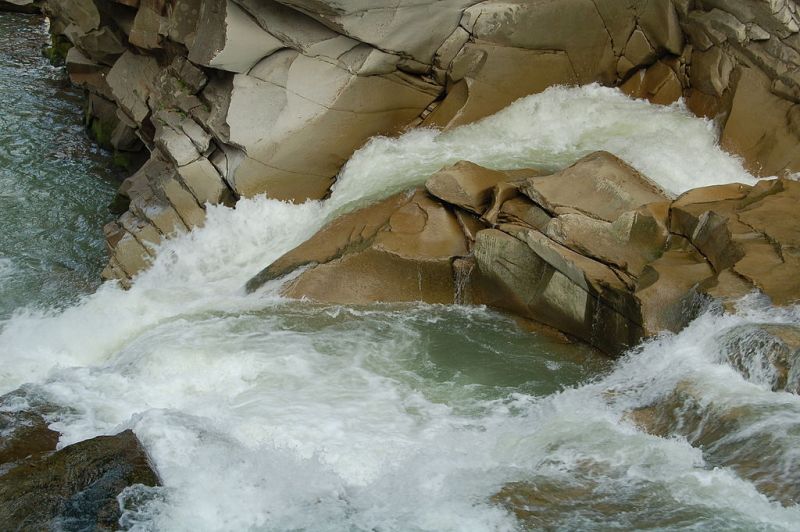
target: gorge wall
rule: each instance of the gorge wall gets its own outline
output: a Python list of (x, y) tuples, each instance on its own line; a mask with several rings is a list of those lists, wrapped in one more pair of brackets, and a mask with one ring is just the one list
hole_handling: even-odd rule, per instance
[[(120, 218), (105, 228), (111, 258), (103, 276), (127, 282), (151, 261), (154, 247), (164, 236), (203, 224), (205, 204), (234, 203), (237, 198), (262, 194), (294, 202), (324, 197), (348, 157), (372, 135), (392, 135), (412, 126), (451, 128), (491, 115), (513, 101), (556, 84), (574, 85), (595, 82), (620, 87), (629, 94), (667, 105), (683, 96), (694, 113), (718, 119), (723, 147), (743, 156), (752, 172), (767, 176), (800, 170), (800, 69), (800, 14), (792, 0), (640, 0), (430, 1), (372, 2), (327, 0), (49, 0), (44, 5), (57, 49), (63, 50), (71, 81), (87, 89), (86, 123), (100, 142), (116, 150), (119, 160), (136, 151), (147, 155), (147, 162), (123, 183), (116, 203)], [(31, 0), (5, 0), (3, 5), (30, 6)]]

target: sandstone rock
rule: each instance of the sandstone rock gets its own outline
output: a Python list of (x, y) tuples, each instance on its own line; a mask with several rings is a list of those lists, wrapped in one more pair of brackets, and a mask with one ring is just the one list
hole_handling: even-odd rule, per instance
[(551, 241), (540, 233), (522, 227), (500, 226), (504, 230), (488, 229), (478, 233), (474, 252), (479, 272), (476, 282), (476, 301), (505, 309), (549, 325), (598, 347), (608, 353), (617, 354), (638, 342), (642, 335), (641, 327), (635, 320), (637, 312), (630, 299), (626, 287), (609, 267), (581, 256)]
[(114, 436), (101, 436), (68, 446), (54, 453), (22, 463), (0, 477), (0, 526), (5, 529), (16, 529), (22, 524), (28, 529), (63, 529), (76, 530), (117, 528), (120, 511), (116, 497), (126, 487), (134, 484), (157, 485), (159, 481), (135, 435), (128, 430)]
[(44, 454), (55, 450), (58, 443), (59, 433), (50, 429), (44, 415), (53, 410), (52, 406), (20, 389), (0, 397), (0, 432), (3, 436), (0, 440), (0, 478), (8, 471), (23, 461), (39, 457)]
[[(578, 83), (603, 82), (612, 84), (616, 77), (616, 58), (613, 51), (611, 38), (593, 0), (537, 0), (532, 2), (522, 1), (489, 0), (468, 8), (465, 12), (466, 21), (462, 23), (478, 41), (483, 41), (502, 46), (531, 50), (563, 50), (572, 66)], [(568, 18), (563, 15), (569, 13)]]
[(604, 263), (609, 264), (634, 276), (638, 276), (647, 264), (660, 257), (665, 248), (669, 232), (662, 222), (646, 209), (625, 212), (612, 223), (575, 213), (564, 214), (549, 221), (543, 231), (551, 239), (579, 253)]
[(123, 54), (110, 70), (106, 79), (118, 104), (135, 123), (141, 124), (149, 113), (147, 102), (158, 72), (158, 63), (154, 58), (135, 54), (128, 51)]
[(706, 51), (695, 51), (692, 55), (691, 83), (693, 87), (708, 94), (719, 96), (728, 88), (734, 64), (730, 57), (718, 47), (713, 47)]
[(285, 50), (271, 56), (260, 63), (247, 75), (235, 75), (227, 117), (231, 143), (243, 149), (245, 156), (228, 180), (239, 195), (248, 196), (265, 192), (271, 197), (296, 201), (322, 197), (327, 191), (335, 175), (350, 155), (372, 135), (397, 133), (402, 127), (421, 113), (438, 95), (438, 87), (418, 81), (400, 72), (362, 76), (320, 59), (307, 57), (296, 52)]
[[(434, 174), (427, 180), (425, 186), (430, 194), (446, 202), (471, 212), (479, 216), (485, 212), (489, 204), (495, 186), (501, 183), (509, 181), (513, 178), (506, 172), (491, 170), (467, 161), (461, 161), (451, 166), (443, 169)], [(530, 176), (540, 174), (535, 169), (525, 173)]]
[(714, 272), (702, 256), (695, 251), (687, 240), (674, 236), (670, 248), (657, 259), (648, 263), (639, 275), (635, 295), (641, 309), (642, 321), (646, 335), (651, 336), (663, 331), (678, 332), (697, 316), (703, 306), (703, 302), (699, 296), (702, 283), (713, 277)]
[(583, 158), (568, 168), (550, 176), (529, 178), (521, 188), (523, 193), (550, 213), (558, 215), (570, 212), (582, 213), (600, 220), (612, 222), (625, 212), (634, 210), (643, 205), (668, 199), (668, 194), (650, 180), (610, 153), (604, 152), (596, 152)]
[(800, 138), (790, 127), (788, 117), (793, 104), (772, 94), (770, 90), (770, 81), (765, 75), (752, 68), (737, 68), (738, 81), (729, 117), (722, 132), (721, 145), (726, 149), (740, 155), (745, 159), (748, 169), (758, 175), (767, 176), (800, 170), (800, 153), (797, 149)]
[(202, 205), (209, 203), (213, 205), (223, 203), (232, 205), (234, 201), (231, 192), (214, 166), (207, 158), (201, 158), (196, 161), (180, 168), (178, 170), (182, 180), (194, 196), (199, 204)]
[[(466, 44), (451, 64), (449, 76), (457, 84), (449, 90), (446, 100), (424, 121), (423, 125), (451, 128), (472, 122), (495, 113), (521, 97), (540, 92), (553, 85), (573, 85), (578, 81), (569, 58), (565, 52), (550, 50), (531, 50), (482, 42)], [(517, 67), (521, 64), (527, 65), (523, 70)]]
[(0, 11), (5, 11), (25, 13), (32, 14), (40, 12), (41, 8), (41, 2), (38, 0), (0, 0)]
[(194, 42), (196, 31), (200, 16), (202, 0), (177, 0), (167, 4), (167, 15), (166, 32), (167, 36), (171, 41), (189, 46)]
[(457, 27), (464, 8), (474, 3), (474, 0), (455, 0), (447, 2), (408, 0), (278, 0), (283, 4), (294, 7), (338, 32), (380, 49), (412, 57), (423, 64), (431, 64), (435, 52)]
[(726, 332), (722, 344), (722, 353), (729, 363), (741, 373), (748, 380), (767, 386), (774, 391), (787, 391), (796, 394), (800, 393), (800, 329), (794, 325), (784, 324), (761, 324), (757, 325), (745, 325)]
[(682, 97), (683, 86), (675, 71), (662, 61), (658, 61), (649, 68), (640, 70), (627, 80), (620, 88), (625, 93), (634, 98), (646, 98), (653, 104), (667, 105), (673, 103)]
[(189, 50), (189, 59), (194, 63), (233, 72), (242, 73), (246, 72), (260, 60), (285, 46), (282, 42), (262, 29), (244, 10), (231, 0), (205, 0), (202, 6), (196, 33), (204, 37), (192, 40)]
[(161, 47), (161, 31), (165, 24), (165, 19), (163, 16), (166, 5), (166, 0), (140, 0), (139, 7), (137, 12), (130, 32), (128, 37), (130, 43), (140, 48), (147, 49), (156, 49)]
[(299, 275), (284, 291), (289, 297), (306, 297), (316, 301), (350, 304), (362, 304), (377, 301), (425, 301), (435, 303), (452, 303), (454, 299), (454, 283), (451, 263), (454, 257), (467, 255), (467, 241), (456, 216), (421, 189), (411, 194), (398, 194), (375, 205), (336, 220), (308, 241), (280, 258), (248, 283), (247, 290), (254, 290), (269, 280), (282, 276), (305, 264), (316, 264)]

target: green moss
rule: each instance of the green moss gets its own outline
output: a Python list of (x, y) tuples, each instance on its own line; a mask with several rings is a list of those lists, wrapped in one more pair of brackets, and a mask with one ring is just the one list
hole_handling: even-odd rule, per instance
[(113, 126), (95, 118), (90, 122), (89, 127), (90, 136), (101, 146), (105, 148), (111, 148), (111, 139), (113, 128)]
[(43, 55), (52, 63), (50, 64), (59, 65), (64, 64), (68, 52), (72, 45), (68, 39), (62, 35), (55, 35), (54, 33), (51, 37), (51, 45), (43, 48)]
[(115, 150), (112, 156), (112, 164), (117, 167), (121, 168), (129, 172), (132, 168), (133, 162), (130, 154), (116, 150)]

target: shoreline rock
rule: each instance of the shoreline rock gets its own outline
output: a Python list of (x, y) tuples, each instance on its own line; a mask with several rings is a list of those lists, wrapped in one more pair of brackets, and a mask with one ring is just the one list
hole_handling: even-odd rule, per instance
[(800, 183), (786, 179), (764, 180), (753, 186), (734, 184), (698, 188), (673, 199), (645, 176), (607, 152), (598, 152), (549, 177), (532, 170), (503, 173), (463, 161), (432, 175), (424, 189), (411, 190), (337, 219), (307, 241), (274, 262), (246, 284), (250, 292), (301, 267), (307, 268), (284, 288), (283, 295), (331, 303), (356, 303), (413, 301), (485, 304), (550, 326), (612, 355), (618, 355), (645, 339), (665, 331), (679, 332), (711, 299), (726, 304), (759, 289), (779, 306), (800, 300), (796, 253), (800, 239), (790, 211), (800, 200)]
[(127, 216), (107, 229), (110, 260), (103, 277), (127, 283), (150, 262), (150, 246), (177, 228), (180, 233), (202, 224), (205, 206), (260, 194), (293, 201), (324, 197), (348, 157), (374, 134), (392, 135), (416, 125), (450, 128), (486, 117), (518, 99), (557, 84), (572, 85), (598, 82), (656, 103), (669, 104), (683, 96), (692, 112), (718, 121), (724, 147), (743, 156), (751, 170), (765, 176), (800, 170), (800, 76), (800, 16), (790, 3), (778, 5), (767, 1), (643, 0), (620, 4), (617, 0), (512, 2), (465, 0), (378, 3), (379, 9), (362, 10), (366, 3), (326, 0), (310, 4), (293, 0), (170, 0), (162, 2), (46, 0), (42, 7), (55, 37), (72, 46), (65, 60), (72, 81), (87, 91), (87, 122), (97, 139), (118, 153), (118, 159), (134, 161), (141, 152), (157, 163), (143, 166), (122, 185), (115, 207)]

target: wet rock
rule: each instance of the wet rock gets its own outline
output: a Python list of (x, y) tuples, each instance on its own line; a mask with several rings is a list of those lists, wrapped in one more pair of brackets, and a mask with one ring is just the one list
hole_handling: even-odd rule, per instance
[(26, 461), (11, 469), (0, 477), (0, 527), (7, 529), (41, 530), (45, 529), (78, 530), (102, 530), (117, 529), (120, 512), (116, 497), (126, 487), (134, 484), (157, 485), (159, 480), (134, 433), (128, 430), (114, 436), (101, 436), (68, 446), (58, 451)]
[(596, 152), (583, 158), (568, 168), (550, 176), (536, 177), (530, 178), (520, 189), (523, 193), (551, 214), (580, 213), (601, 220), (612, 222), (627, 211), (631, 211), (643, 205), (668, 199), (669, 195), (656, 184), (615, 156), (607, 152)]
[(800, 328), (786, 324), (763, 324), (742, 326), (726, 332), (721, 340), (722, 356), (748, 380), (768, 387), (774, 391), (785, 391), (797, 394), (800, 393)]
[(490, 202), (496, 186), (504, 182), (520, 180), (541, 173), (535, 170), (519, 170), (511, 172), (506, 172), (491, 170), (467, 161), (461, 161), (451, 166), (445, 168), (434, 174), (426, 181), (426, 188), (429, 193), (443, 201), (461, 208), (479, 216), (484, 214)]
[(0, 477), (15, 466), (23, 461), (36, 458), (44, 454), (55, 450), (59, 439), (59, 433), (50, 429), (44, 415), (54, 410), (53, 406), (31, 396), (23, 390), (18, 390), (0, 397)]
[(297, 277), (283, 292), (290, 297), (307, 297), (315, 301), (359, 304), (377, 301), (426, 301), (436, 303), (452, 303), (454, 298), (452, 259), (467, 254), (468, 241), (456, 216), (421, 189), (408, 194), (402, 193), (362, 210), (342, 217), (327, 226), (308, 241), (280, 258), (248, 283), (248, 290), (255, 290), (269, 280), (282, 276), (304, 265), (313, 265)]

